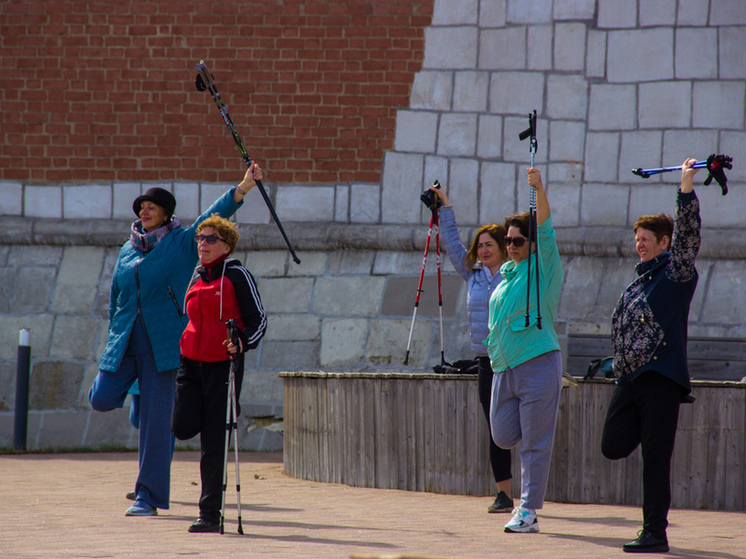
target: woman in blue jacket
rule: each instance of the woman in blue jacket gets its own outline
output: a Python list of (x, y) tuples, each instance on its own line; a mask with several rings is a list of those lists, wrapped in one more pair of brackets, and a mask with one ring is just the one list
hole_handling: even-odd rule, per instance
[(138, 218), (132, 225), (130, 239), (121, 249), (113, 274), (110, 294), (109, 327), (107, 344), (99, 362), (99, 372), (89, 393), (92, 409), (99, 411), (108, 411), (122, 407), (130, 387), (138, 380), (140, 393), (139, 473), (135, 489), (136, 502), (125, 512), (129, 516), (154, 516), (159, 508), (168, 509), (170, 494), (170, 467), (172, 452), (171, 418), (174, 400), (175, 378), (180, 361), (179, 339), (188, 321), (181, 305), (191, 276), (198, 259), (195, 230), (202, 221), (214, 213), (230, 218), (242, 204), (244, 197), (263, 175), (259, 167), (255, 163), (246, 171), (243, 181), (220, 197), (188, 228), (183, 228), (174, 214), (176, 201), (171, 193), (155, 186), (134, 201), (133, 209)]
[[(488, 304), (491, 295), (502, 279), (499, 269), (508, 258), (504, 243), (506, 231), (502, 225), (492, 224), (482, 226), (477, 232), (469, 250), (461, 243), (456, 223), (454, 210), (442, 188), (438, 189), (430, 187), (441, 203), (439, 215), (440, 227), (448, 256), (457, 272), (467, 283), (467, 308), (470, 330), (471, 346), (478, 359), (478, 388), (480, 401), (489, 426), (490, 420), (490, 402), (493, 374), (490, 364), (487, 349), (483, 343), (488, 338)], [(511, 497), (511, 454), (509, 450), (498, 447), (490, 437), (490, 462), (497, 489), (497, 496), (493, 504), (488, 507), (489, 513), (510, 512), (513, 508), (513, 501)]]

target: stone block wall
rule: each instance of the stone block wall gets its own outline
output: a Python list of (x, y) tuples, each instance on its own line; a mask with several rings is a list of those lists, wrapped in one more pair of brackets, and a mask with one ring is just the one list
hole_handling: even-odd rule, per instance
[[(677, 172), (660, 175), (644, 180), (633, 175), (630, 169), (680, 165), (687, 156), (704, 159), (711, 153), (727, 153), (737, 162), (746, 160), (745, 104), (746, 96), (746, 27), (741, 3), (727, 0), (676, 1), (619, 0), (522, 2), (518, 0), (435, 0), (432, 24), (426, 30), (423, 69), (415, 76), (410, 106), (399, 111), (393, 151), (386, 153), (381, 200), (411, 199), (436, 179), (447, 187), (462, 222), (472, 226), (528, 207), (525, 169), (529, 160), (528, 143), (518, 141), (518, 133), (527, 127), (527, 114), (535, 109), (539, 115), (537, 165), (543, 172), (555, 210), (554, 223), (559, 226), (631, 225), (641, 213), (672, 212), (672, 198), (663, 193), (679, 180)], [(736, 164), (729, 174), (732, 198), (720, 201), (718, 188), (700, 188), (704, 219), (716, 219), (719, 226), (741, 228), (741, 211), (730, 211), (735, 207), (743, 208), (746, 167)], [(412, 211), (399, 208), (382, 214), (383, 223), (412, 217)]]
[[(343, 163), (359, 160), (344, 150), (326, 152), (334, 178), (316, 180), (302, 170), (305, 159), (284, 151), (290, 135), (303, 144), (303, 130), (290, 125), (261, 137), (266, 150), (253, 155), (267, 168), (266, 187), (302, 263), (293, 264), (258, 192), (253, 190), (237, 216), (243, 236), (238, 255), (256, 275), (270, 321), (268, 333), (247, 364), (241, 444), (247, 448), (275, 448), (281, 443), (282, 385), (277, 375), (282, 370), (427, 371), (440, 360), (434, 264), (431, 254), (413, 337), (409, 368), (402, 367), (430, 215), (418, 197), (437, 178), (453, 200), (465, 243), (477, 227), (528, 207), (525, 170), (529, 160), (528, 144), (517, 139), (533, 109), (539, 113), (537, 162), (547, 184), (566, 275), (556, 325), (561, 335), (607, 334), (613, 305), (634, 274), (635, 255), (630, 226), (639, 215), (673, 210), (677, 172), (643, 180), (631, 174), (631, 168), (679, 165), (686, 158), (725, 152), (735, 158), (726, 198), (715, 185), (696, 184), (705, 229), (698, 265), (700, 280), (690, 314), (691, 337), (746, 339), (742, 318), (746, 310), (745, 269), (746, 157), (746, 12), (738, 0), (438, 0), (416, 4), (433, 21), (421, 22), (424, 44), (408, 35), (408, 71), (383, 73), (395, 99), (405, 88), (404, 100), (367, 130), (389, 140), (373, 147), (358, 137), (360, 168)], [(118, 248), (127, 236), (134, 197), (156, 184), (172, 190), (178, 199), (176, 215), (187, 223), (243, 174), (225, 161), (236, 161), (231, 142), (223, 137), (216, 170), (210, 177), (179, 171), (165, 157), (162, 168), (151, 158), (136, 177), (125, 172), (95, 173), (71, 179), (13, 174), (12, 170), (35, 168), (0, 157), (4, 177), (0, 189), (0, 445), (11, 444), (17, 329), (32, 328), (31, 447), (136, 443), (136, 432), (128, 425), (126, 412), (91, 413), (86, 397), (105, 338), (109, 283)], [(444, 256), (443, 277), (445, 356), (450, 361), (470, 356), (463, 284)], [(293, 112), (296, 102), (325, 110), (305, 97), (257, 97), (251, 107), (268, 114), (277, 106)], [(11, 152), (24, 142), (3, 123), (1, 144)], [(323, 87), (340, 87), (343, 74), (326, 75)], [(279, 161), (298, 163), (298, 176), (283, 173)], [(200, 124), (212, 109), (200, 97)], [(21, 37), (3, 33), (4, 46)], [(226, 134), (218, 120), (214, 137)], [(369, 98), (356, 92), (356, 103)]]

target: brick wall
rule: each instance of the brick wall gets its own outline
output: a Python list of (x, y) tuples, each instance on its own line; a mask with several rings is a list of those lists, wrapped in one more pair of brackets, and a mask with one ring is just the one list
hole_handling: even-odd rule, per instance
[(4, 80), (0, 95), (0, 179), (28, 183), (106, 181), (234, 181), (243, 163), (208, 93), (194, 90), (194, 64), (203, 58), (214, 74), (224, 100), (252, 158), (262, 163), (276, 183), (379, 182), (384, 150), (393, 148), (396, 108), (408, 106), (411, 85), (423, 62), (424, 28), (430, 24), (434, 0), (363, 0), (145, 1), (80, 1), (13, 0), (0, 3), (0, 69)]

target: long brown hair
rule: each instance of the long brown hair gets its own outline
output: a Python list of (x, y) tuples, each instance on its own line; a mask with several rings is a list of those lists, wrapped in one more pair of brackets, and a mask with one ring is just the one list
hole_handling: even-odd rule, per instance
[(488, 224), (479, 228), (475, 235), (470, 248), (465, 258), (465, 266), (468, 270), (473, 267), (478, 259), (477, 253), (480, 236), (484, 233), (489, 234), (496, 242), (504, 260), (507, 260), (507, 252), (505, 247), (504, 238), (506, 235), (506, 229), (502, 225), (496, 224)]

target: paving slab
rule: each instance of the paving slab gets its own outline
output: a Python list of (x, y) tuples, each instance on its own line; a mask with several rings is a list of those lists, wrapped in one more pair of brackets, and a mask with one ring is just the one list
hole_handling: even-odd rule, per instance
[[(490, 498), (359, 488), (294, 479), (283, 474), (282, 453), (240, 453), (243, 536), (238, 534), (232, 453), (230, 457), (226, 534), (189, 534), (187, 529), (196, 516), (199, 493), (198, 452), (177, 451), (172, 467), (171, 508), (152, 518), (125, 517), (127, 491), (132, 490), (137, 472), (137, 453), (0, 455), (0, 553), (3, 558), (89, 558), (208, 557), (319, 558), (384, 557), (399, 558), (444, 557), (474, 559), (503, 557), (588, 559), (629, 557), (621, 551), (621, 545), (634, 538), (641, 523), (641, 510), (636, 507), (547, 503), (539, 515), (540, 532), (535, 534), (506, 534), (502, 529), (509, 515), (486, 513)], [(672, 510), (669, 517), (670, 556), (680, 558), (729, 559), (746, 557), (746, 513)]]

